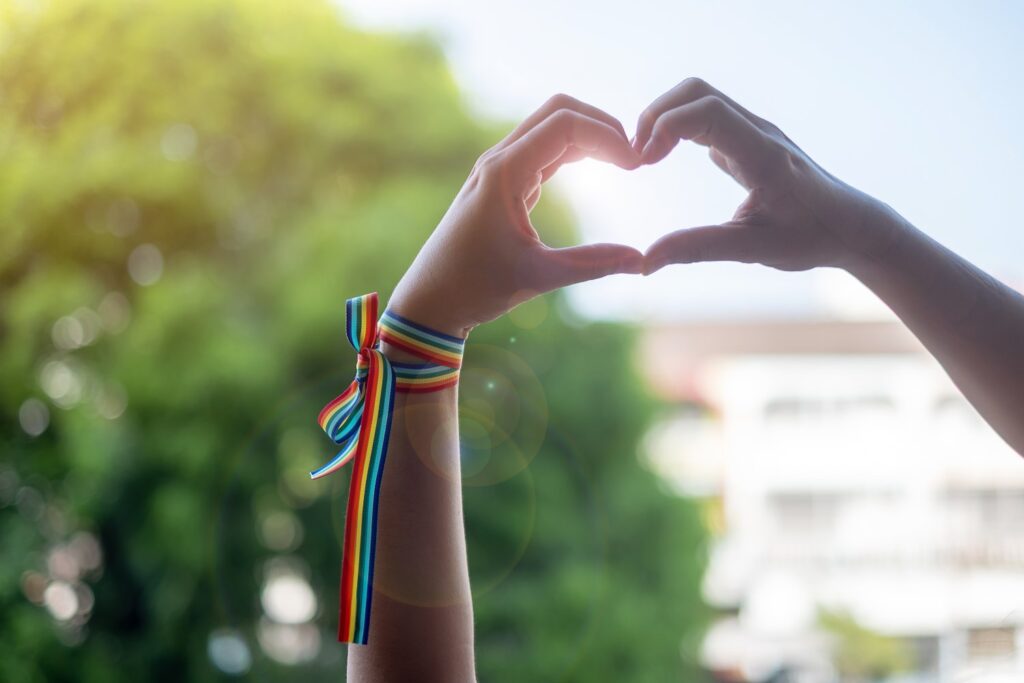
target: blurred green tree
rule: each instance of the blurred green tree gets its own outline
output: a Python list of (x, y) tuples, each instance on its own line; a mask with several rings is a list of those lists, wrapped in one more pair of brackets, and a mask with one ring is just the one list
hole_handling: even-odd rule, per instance
[(834, 641), (834, 659), (836, 668), (844, 681), (872, 681), (885, 680), (914, 670), (913, 650), (907, 641), (873, 631), (862, 625), (847, 613), (824, 610), (819, 615), (819, 622), (824, 631), (830, 634)]
[[(393, 285), (458, 188), (473, 161), (496, 135), (467, 111), (436, 42), (423, 35), (377, 35), (349, 29), (327, 1), (178, 0), (165, 2), (56, 0), (0, 4), (0, 399), (3, 403), (0, 472), (0, 681), (219, 680), (229, 672), (267, 679), (335, 680), (344, 665), (344, 648), (333, 641), (344, 478), (311, 483), (306, 473), (332, 453), (312, 418), (350, 378), (352, 358), (340, 335), (344, 297)], [(703, 565), (703, 533), (692, 505), (663, 492), (634, 455), (653, 406), (635, 384), (627, 329), (568, 320), (558, 297), (545, 297), (474, 333), (463, 391), (467, 476), (466, 510), (479, 630), (481, 680), (667, 680), (692, 672), (690, 637), (700, 628), (699, 576)], [(536, 212), (547, 237), (558, 243), (571, 239), (571, 216), (548, 200)], [(317, 595), (315, 614), (303, 612), (304, 585)], [(300, 580), (273, 586), (272, 578), (286, 575)]]

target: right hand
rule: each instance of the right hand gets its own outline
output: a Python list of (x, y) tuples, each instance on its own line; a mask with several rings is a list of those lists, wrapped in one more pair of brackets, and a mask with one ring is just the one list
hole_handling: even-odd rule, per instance
[(448, 211), (421, 250), (392, 295), (388, 308), (417, 322), (455, 336), (465, 337), (474, 326), (494, 319), (531, 297), (568, 285), (617, 273), (641, 273), (644, 255), (631, 247), (615, 244), (591, 244), (555, 249), (543, 244), (529, 218), (540, 196), (541, 187), (563, 164), (590, 156), (630, 170), (640, 163), (620, 123), (602, 110), (564, 95), (556, 95), (480, 159)]
[(886, 249), (900, 233), (903, 221), (890, 207), (840, 181), (818, 165), (776, 126), (750, 112), (700, 79), (689, 78), (653, 102), (640, 116), (634, 146), (641, 154), (641, 163), (652, 164), (664, 158), (681, 139), (709, 147), (712, 160), (750, 193), (728, 223), (678, 230), (659, 239), (646, 251), (644, 272), (649, 274), (669, 264), (709, 261), (734, 261), (757, 263), (788, 271), (804, 270), (820, 266), (849, 267)]

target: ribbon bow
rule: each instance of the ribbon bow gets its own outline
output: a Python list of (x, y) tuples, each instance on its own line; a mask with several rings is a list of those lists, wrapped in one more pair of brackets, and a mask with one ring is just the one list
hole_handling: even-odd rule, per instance
[[(457, 384), (464, 340), (433, 331), (386, 310), (378, 324), (378, 293), (371, 293), (346, 301), (346, 337), (357, 353), (356, 376), (348, 388), (324, 407), (317, 418), (320, 426), (341, 449), (331, 461), (310, 474), (315, 479), (328, 475), (353, 460), (345, 527), (339, 611), (339, 642), (367, 643), (372, 595), (378, 501), (390, 432), (395, 393), (437, 391)], [(392, 362), (379, 351), (380, 340), (427, 360), (421, 364)]]

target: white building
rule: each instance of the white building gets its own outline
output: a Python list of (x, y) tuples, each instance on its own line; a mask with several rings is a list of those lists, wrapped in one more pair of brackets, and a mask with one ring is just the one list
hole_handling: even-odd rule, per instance
[(837, 642), (818, 627), (819, 609), (844, 614), (868, 630), (899, 639), (914, 656), (916, 671), (902, 679), (932, 683), (1024, 681), (1024, 462), (985, 424), (919, 343), (898, 322), (776, 321), (685, 325), (649, 330), (642, 342), (640, 365), (655, 393), (678, 404), (678, 410), (652, 432), (647, 450), (653, 467), (685, 493), (705, 498), (715, 539), (704, 587), (705, 597), (722, 615), (704, 640), (704, 663), (726, 680), (761, 681), (788, 670), (790, 681), (840, 681), (832, 661)]

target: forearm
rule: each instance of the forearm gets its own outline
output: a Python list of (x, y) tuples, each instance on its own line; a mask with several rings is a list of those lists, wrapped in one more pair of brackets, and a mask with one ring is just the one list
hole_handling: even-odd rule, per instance
[[(363, 354), (379, 338), (380, 352), (393, 361), (429, 361), (426, 367), (404, 369), (407, 392), (426, 387), (433, 393), (397, 393), (377, 510), (375, 570), (367, 645), (349, 648), (349, 678), (355, 681), (473, 681), (474, 676), (472, 607), (462, 512), (457, 396), (448, 371), (460, 368), (463, 339), (474, 326), (497, 318), (524, 300), (559, 287), (620, 272), (641, 272), (643, 255), (623, 245), (595, 244), (554, 250), (542, 243), (528, 218), (540, 195), (540, 185), (562, 164), (588, 155), (635, 169), (638, 159), (618, 121), (593, 107), (566, 97), (555, 97), (479, 159), (449, 209), (394, 290), (377, 338), (351, 339), (360, 326), (353, 322), (347, 330), (351, 341)], [(330, 420), (330, 412), (321, 415), (328, 433), (341, 430), (346, 423)], [(352, 401), (343, 394), (332, 404), (340, 411)], [(418, 358), (402, 357), (401, 348)], [(352, 320), (365, 320), (361, 310)]]
[(885, 248), (858, 260), (847, 269), (884, 301), (901, 319), (943, 366), (957, 386), (994, 429), (1018, 452), (1024, 454), (1024, 297), (925, 235), (894, 213), (888, 220), (897, 222), (894, 238)]
[[(473, 681), (473, 622), (462, 512), (456, 388), (431, 393), (399, 393), (396, 397), (390, 441), (380, 495), (372, 613), (368, 645), (349, 647), (348, 681), (444, 680)], [(385, 347), (385, 355), (395, 355)]]

